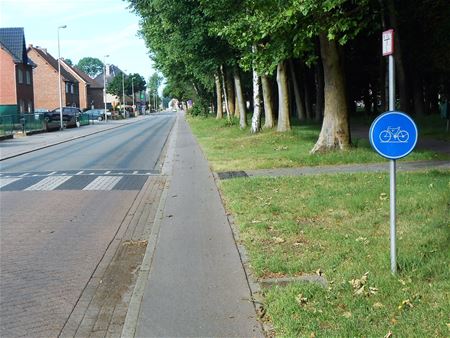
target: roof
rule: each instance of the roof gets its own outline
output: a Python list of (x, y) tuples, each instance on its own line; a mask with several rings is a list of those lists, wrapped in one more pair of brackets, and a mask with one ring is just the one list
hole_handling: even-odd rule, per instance
[(27, 65), (36, 66), (27, 56), (25, 39), (24, 29), (21, 27), (15, 27), (13, 28), (0, 28), (0, 45), (9, 52), (13, 59), (15, 63), (22, 63)]
[[(56, 59), (47, 52), (47, 50), (39, 47), (29, 46), (28, 51), (32, 50), (34, 51), (41, 57), (52, 67), (57, 71), (58, 71), (58, 63), (57, 59)], [(62, 75), (64, 81), (75, 82), (73, 83), (78, 83), (79, 81), (66, 70), (62, 66), (61, 68), (61, 77)]]
[(90, 76), (80, 69), (75, 66), (70, 65), (64, 60), (62, 60), (64, 67), (66, 67), (70, 69), (76, 74), (86, 83), (91, 87), (89, 88), (103, 88), (103, 84), (101, 84), (95, 81)]
[[(110, 64), (106, 66), (106, 83), (108, 83), (116, 76), (123, 73), (123, 71), (121, 70), (116, 66), (112, 64)], [(103, 70), (94, 80), (99, 83), (103, 83), (103, 72), (104, 74)]]

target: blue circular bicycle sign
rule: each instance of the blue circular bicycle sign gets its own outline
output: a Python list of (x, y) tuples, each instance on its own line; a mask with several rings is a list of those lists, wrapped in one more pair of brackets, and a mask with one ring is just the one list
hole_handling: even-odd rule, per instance
[(391, 111), (383, 114), (376, 118), (372, 124), (369, 133), (370, 143), (377, 153), (388, 159), (398, 159), (407, 156), (413, 150), (416, 145), (418, 137), (418, 133), (417, 128), (413, 120), (406, 113), (395, 111)]

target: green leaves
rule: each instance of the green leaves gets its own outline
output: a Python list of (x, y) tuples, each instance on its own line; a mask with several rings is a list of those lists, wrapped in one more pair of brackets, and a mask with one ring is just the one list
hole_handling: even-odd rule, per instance
[(85, 57), (81, 59), (80, 59), (76, 67), (80, 69), (87, 74), (92, 78), (94, 78), (101, 73), (102, 73), (103, 67), (104, 66), (102, 61), (97, 58), (89, 57)]

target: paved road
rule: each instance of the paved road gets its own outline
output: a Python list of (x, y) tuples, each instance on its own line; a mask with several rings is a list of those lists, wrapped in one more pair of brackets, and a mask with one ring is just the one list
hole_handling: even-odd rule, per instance
[(150, 202), (151, 198), (142, 199), (140, 191), (142, 187), (157, 187), (151, 180), (158, 180), (160, 155), (175, 117), (173, 114), (160, 114), (135, 123), (9, 159), (0, 162), (0, 255), (0, 337), (55, 337), (59, 335), (76, 306), (80, 305), (79, 300), (99, 266), (128, 216), (131, 220), (136, 210), (133, 206), (138, 199), (141, 204)]

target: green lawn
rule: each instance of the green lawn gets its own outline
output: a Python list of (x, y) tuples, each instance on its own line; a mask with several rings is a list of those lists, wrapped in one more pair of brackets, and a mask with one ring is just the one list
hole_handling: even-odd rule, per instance
[(397, 237), (399, 271), (397, 277), (390, 274), (389, 241), (389, 176), (385, 174), (345, 174), (276, 178), (252, 178), (225, 180), (220, 183), (227, 209), (232, 212), (240, 229), (240, 237), (248, 252), (252, 269), (259, 278), (312, 274), (320, 269), (330, 284), (328, 289), (309, 284), (297, 284), (286, 287), (274, 287), (265, 293), (265, 304), (268, 318), (273, 323), (277, 336), (295, 337), (315, 335), (319, 337), (383, 337), (391, 331), (394, 337), (449, 337), (450, 291), (449, 249), (450, 245), (450, 172), (431, 171), (424, 173), (398, 173), (398, 204)]
[[(206, 153), (209, 161), (214, 171), (226, 171), (271, 168), (309, 166), (341, 164), (381, 162), (386, 161), (375, 153), (366, 139), (353, 139), (354, 148), (345, 152), (331, 152), (324, 154), (309, 155), (309, 153), (317, 140), (320, 130), (320, 124), (310, 124), (299, 126), (293, 126), (292, 131), (283, 133), (279, 133), (273, 130), (265, 130), (255, 135), (250, 134), (249, 129), (242, 130), (236, 125), (231, 126), (224, 120), (218, 121), (213, 118), (188, 117), (189, 122), (202, 147)], [(407, 157), (407, 161), (420, 160), (446, 159), (446, 156), (428, 151), (415, 151)]]

